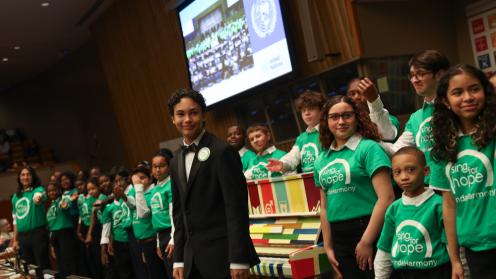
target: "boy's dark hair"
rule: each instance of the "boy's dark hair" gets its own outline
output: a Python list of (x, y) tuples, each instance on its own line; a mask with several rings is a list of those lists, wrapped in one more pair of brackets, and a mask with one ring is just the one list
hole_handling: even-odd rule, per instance
[(154, 157), (160, 156), (165, 158), (168, 165), (170, 164), (170, 160), (172, 159), (173, 155), (172, 151), (166, 148), (162, 148), (156, 153)]
[(430, 71), (435, 75), (442, 70), (446, 70), (450, 67), (450, 63), (447, 57), (443, 54), (436, 50), (424, 50), (415, 54), (410, 60), (408, 64), (410, 68), (413, 66), (418, 69), (424, 69)]
[(300, 111), (305, 108), (316, 108), (321, 109), (325, 103), (326, 99), (325, 95), (320, 92), (316, 91), (307, 90), (301, 94), (295, 101), (295, 105), (298, 111)]
[(428, 164), (426, 164), (426, 159), (424, 154), (421, 150), (414, 146), (407, 146), (399, 149), (391, 158), (391, 160), (395, 157), (399, 155), (407, 154), (415, 156), (418, 160), (422, 167), (424, 167)]
[(145, 167), (139, 166), (141, 167), (137, 167), (132, 171), (131, 176), (135, 175), (133, 174), (141, 173), (145, 174), (148, 178), (151, 178), (150, 169)]
[(194, 90), (190, 89), (180, 89), (176, 91), (170, 97), (168, 101), (168, 107), (169, 113), (172, 117), (174, 114), (174, 107), (180, 102), (182, 98), (189, 98), (191, 99), (198, 104), (201, 107), (203, 114), (206, 110), (206, 103), (204, 98), (202, 94)]
[(129, 176), (129, 172), (126, 170), (122, 170), (117, 173), (117, 175), (121, 176), (119, 177), (124, 177), (128, 178)]

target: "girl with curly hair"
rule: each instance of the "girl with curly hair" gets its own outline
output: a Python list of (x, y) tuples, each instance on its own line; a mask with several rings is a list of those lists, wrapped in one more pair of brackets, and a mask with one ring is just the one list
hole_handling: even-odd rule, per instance
[(319, 156), (315, 162), (314, 169), (314, 177), (317, 187), (321, 187), (321, 219), (325, 250), (334, 270), (342, 274), (344, 278), (373, 278), (374, 274), (372, 270), (375, 243), (380, 233), (384, 219), (385, 211), (394, 198), (389, 171), (391, 167), (390, 159), (377, 142), (380, 138), (377, 128), (371, 121), (366, 112), (358, 107), (348, 96), (337, 96), (330, 99), (324, 106), (322, 110), (323, 114), (320, 123), (320, 139), (324, 151)]
[(496, 119), (496, 99), (494, 95), (492, 86), (483, 72), (469, 65), (460, 64), (450, 68), (440, 81), (437, 93), (432, 123), (433, 130), (434, 144), (431, 154), (435, 162), (431, 167), (434, 174), (430, 180), (430, 187), (439, 190), (443, 191), (443, 214), (448, 240), (448, 244), (454, 273), (462, 273), (458, 250), (458, 244), (465, 248), (468, 265), (473, 278), (490, 278), (496, 271), (496, 267), (493, 263), (496, 258), (496, 221), (492, 213), (496, 205), (496, 196), (494, 192), (494, 170)]

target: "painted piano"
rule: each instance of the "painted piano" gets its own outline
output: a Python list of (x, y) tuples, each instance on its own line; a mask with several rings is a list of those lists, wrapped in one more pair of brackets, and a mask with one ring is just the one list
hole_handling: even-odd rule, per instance
[(314, 182), (312, 173), (299, 174), (258, 180), (248, 181), (250, 224), (250, 234), (261, 263), (251, 268), (251, 274), (279, 278), (312, 278), (320, 274), (330, 272), (331, 267), (321, 243), (320, 216), (320, 193)]

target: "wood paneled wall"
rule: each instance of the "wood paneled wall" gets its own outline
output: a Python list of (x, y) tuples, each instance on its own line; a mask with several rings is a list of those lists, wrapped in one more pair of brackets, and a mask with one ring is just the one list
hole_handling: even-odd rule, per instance
[[(113, 109), (117, 119), (128, 162), (132, 166), (139, 160), (149, 158), (158, 147), (158, 142), (175, 138), (179, 136), (172, 124), (166, 106), (168, 97), (175, 89), (189, 86), (188, 77), (177, 12), (167, 10), (167, 0), (121, 0), (116, 2), (91, 26), (92, 34), (99, 48), (100, 55), (113, 105)], [(319, 37), (318, 41), (326, 54), (339, 53), (339, 56), (328, 56), (321, 60), (310, 63), (307, 61), (298, 8), (295, 1), (283, 1), (287, 7), (288, 31), (292, 38), (295, 59), (296, 73), (293, 77), (298, 80), (314, 75), (359, 56), (361, 51), (357, 27), (351, 0), (315, 0), (310, 2), (314, 26)], [(217, 108), (207, 114), (207, 129), (220, 137), (225, 137), (225, 132), (228, 126), (237, 122), (234, 113), (228, 104)]]

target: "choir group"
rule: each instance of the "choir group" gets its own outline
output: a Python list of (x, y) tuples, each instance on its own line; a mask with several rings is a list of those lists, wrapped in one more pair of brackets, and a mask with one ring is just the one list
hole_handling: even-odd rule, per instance
[(168, 100), (171, 120), (183, 137), (183, 147), (177, 151), (161, 150), (152, 158), (151, 163), (141, 162), (129, 173), (123, 170), (112, 177), (92, 171), (90, 178), (65, 172), (43, 187), (34, 169), (25, 166), (18, 176), (19, 188), (11, 197), (15, 231), (12, 246), (19, 250), (23, 260), (44, 268), (50, 268), (48, 253), (52, 255), (62, 275), (78, 274), (94, 278), (248, 278), (248, 268), (259, 262), (249, 237), (246, 180), (267, 179), (296, 172), (311, 172), (321, 195), (320, 212), (323, 243), (327, 256), (336, 276), (349, 278), (492, 278), (496, 272), (496, 221), (491, 214), (496, 207), (495, 169), (496, 143), (496, 102), (493, 85), (481, 70), (466, 64), (451, 65), (444, 55), (434, 50), (423, 50), (409, 60), (409, 78), (417, 94), (423, 98), (423, 106), (411, 115), (401, 134), (399, 121), (384, 107), (376, 87), (367, 77), (349, 81), (347, 95), (328, 98), (320, 92), (306, 91), (294, 103), (307, 127), (298, 137), (288, 153), (275, 148), (269, 128), (262, 124), (252, 125), (245, 130), (237, 124), (228, 128), (226, 142), (219, 140), (205, 130), (205, 102), (200, 93), (190, 90), (179, 90)]

